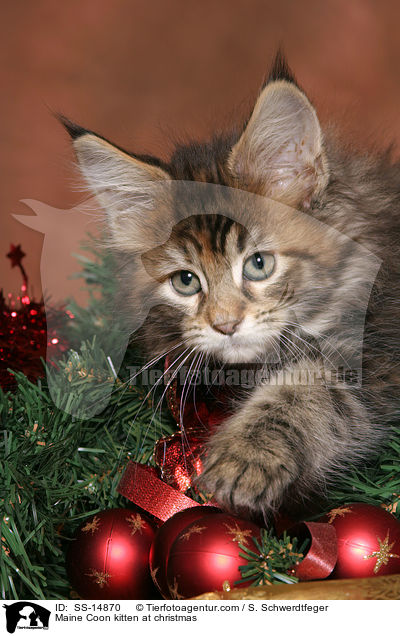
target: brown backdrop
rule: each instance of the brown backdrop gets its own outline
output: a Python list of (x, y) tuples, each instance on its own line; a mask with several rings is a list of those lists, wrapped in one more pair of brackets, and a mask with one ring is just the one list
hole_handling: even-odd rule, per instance
[[(168, 156), (175, 138), (204, 138), (216, 127), (227, 127), (231, 117), (241, 117), (255, 96), (275, 51), (281, 43), (299, 80), (317, 106), (324, 120), (330, 117), (352, 130), (356, 139), (377, 139), (379, 144), (400, 140), (400, 38), (398, 31), (400, 4), (394, 0), (233, 0), (152, 0), (71, 0), (62, 3), (49, 0), (2, 2), (1, 13), (1, 98), (0, 102), (1, 184), (0, 285), (7, 291), (19, 291), (20, 277), (4, 257), (11, 242), (20, 243), (27, 254), (25, 262), (37, 297), (41, 291), (39, 269), (42, 235), (19, 224), (10, 214), (30, 214), (20, 199), (38, 199), (58, 208), (69, 208), (82, 197), (72, 186), (72, 155), (66, 135), (51, 113), (57, 110), (128, 148)], [(69, 228), (76, 239), (86, 230), (83, 226)], [(59, 261), (53, 273), (55, 278), (64, 265)], [(59, 242), (67, 238), (60, 234)]]

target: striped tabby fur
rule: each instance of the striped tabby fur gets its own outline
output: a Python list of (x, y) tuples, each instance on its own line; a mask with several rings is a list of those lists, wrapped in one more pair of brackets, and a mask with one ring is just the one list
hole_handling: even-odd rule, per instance
[[(323, 495), (328, 484), (357, 462), (363, 462), (379, 450), (386, 438), (391, 418), (398, 408), (400, 307), (399, 270), (400, 221), (400, 164), (391, 161), (389, 155), (370, 156), (348, 152), (336, 139), (322, 133), (314, 109), (297, 84), (280, 55), (245, 127), (230, 135), (217, 137), (208, 143), (178, 147), (168, 163), (126, 153), (95, 134), (67, 122), (82, 173), (107, 212), (111, 236), (110, 247), (117, 254), (119, 279), (128, 319), (150, 295), (154, 302), (141, 333), (151, 358), (170, 352), (172, 361), (193, 349), (185, 364), (202, 362), (211, 357), (216, 365), (257, 365), (276, 340), (284, 354), (275, 370), (319, 372), (324, 362), (316, 341), (335, 334), (335, 348), (329, 359), (335, 366), (356, 345), (349, 331), (340, 329), (345, 314), (360, 315), (368, 305), (363, 344), (363, 385), (356, 387), (264, 384), (242, 392), (233, 413), (209, 440), (199, 485), (227, 508), (248, 515), (267, 514), (285, 502), (302, 509)], [(263, 282), (241, 281), (242, 263), (252, 251), (249, 227), (256, 229), (262, 240), (272, 232), (278, 261), (275, 273)], [(268, 220), (258, 203), (233, 219), (225, 212), (235, 205), (233, 191), (244, 191), (268, 197), (304, 214), (279, 222)], [(210, 195), (210, 206), (205, 216), (194, 200), (159, 197), (159, 186), (180, 180), (230, 186)], [(202, 290), (193, 296), (183, 298), (170, 285), (170, 275), (179, 270), (193, 271), (201, 278)], [(356, 247), (362, 245), (383, 261), (371, 292), (368, 284), (372, 274), (360, 266)], [(344, 245), (308, 229), (306, 217), (319, 220), (355, 241)], [(173, 230), (167, 241), (157, 238), (168, 219)], [(147, 277), (139, 273), (137, 254), (142, 254)], [(193, 210), (186, 218), (177, 209), (186, 205)], [(289, 323), (294, 311), (298, 323)]]

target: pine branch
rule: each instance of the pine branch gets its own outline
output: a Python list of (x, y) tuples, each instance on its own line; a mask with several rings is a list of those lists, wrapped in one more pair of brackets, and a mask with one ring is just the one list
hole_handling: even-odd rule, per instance
[(357, 467), (339, 480), (335, 485), (331, 487), (328, 494), (331, 507), (356, 502), (367, 503), (373, 505), (380, 505), (384, 507), (400, 520), (400, 424), (393, 424), (391, 431), (391, 437), (383, 451), (375, 461), (368, 467)]
[[(68, 542), (83, 519), (103, 509), (114, 507), (127, 507), (128, 502), (115, 491), (127, 459), (151, 464), (154, 444), (161, 437), (169, 435), (177, 429), (169, 415), (155, 415), (150, 400), (143, 400), (148, 390), (138, 386), (132, 387), (122, 382), (111, 395), (110, 403), (101, 414), (89, 421), (82, 421), (55, 407), (44, 382), (34, 386), (23, 374), (17, 374), (18, 388), (15, 393), (0, 393), (0, 417), (3, 433), (0, 443), (0, 496), (3, 558), (0, 563), (0, 584), (2, 598), (67, 598), (70, 592), (64, 568), (65, 553)], [(75, 399), (79, 400), (79, 391), (77, 387)]]
[(291, 584), (299, 581), (293, 574), (293, 569), (302, 559), (308, 542), (307, 538), (298, 548), (298, 541), (296, 537), (292, 539), (284, 532), (281, 538), (274, 536), (271, 530), (261, 529), (261, 541), (254, 537), (252, 538), (255, 546), (255, 550), (251, 550), (239, 542), (239, 546), (242, 551), (239, 555), (248, 561), (248, 565), (238, 566), (242, 576), (241, 580), (235, 582), (235, 584), (243, 583), (244, 580), (252, 586), (265, 585), (270, 585), (278, 583), (282, 583)]

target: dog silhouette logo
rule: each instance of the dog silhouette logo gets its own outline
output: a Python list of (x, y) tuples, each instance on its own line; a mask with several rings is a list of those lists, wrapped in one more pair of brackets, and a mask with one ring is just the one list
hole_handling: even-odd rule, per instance
[(33, 602), (22, 602), (16, 602), (10, 605), (3, 605), (6, 611), (6, 626), (8, 633), (13, 634), (16, 629), (48, 629), (49, 621), (51, 612), (45, 608)]

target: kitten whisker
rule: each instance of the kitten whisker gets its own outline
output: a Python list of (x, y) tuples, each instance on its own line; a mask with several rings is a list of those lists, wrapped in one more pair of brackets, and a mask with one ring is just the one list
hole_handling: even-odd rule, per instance
[(155, 364), (162, 358), (166, 356), (173, 351), (182, 346), (182, 343), (178, 343), (165, 352), (163, 352), (157, 356), (156, 356), (142, 367), (141, 367), (137, 373), (129, 378), (129, 382), (137, 378), (143, 371), (148, 369), (151, 366)]
[[(182, 390), (180, 402), (179, 423), (181, 429), (183, 426), (183, 415), (188, 395), (190, 389), (191, 379), (190, 375), (192, 369), (198, 358), (200, 354), (197, 350), (191, 363), (187, 374), (185, 378), (184, 384)], [(185, 393), (185, 389), (187, 385), (186, 395)]]
[[(152, 417), (147, 428), (148, 431), (159, 408), (161, 409), (162, 403), (167, 391), (172, 383), (179, 372), (181, 368), (188, 358), (193, 354), (194, 348), (191, 349), (186, 357), (182, 361), (181, 359), (187, 352), (190, 348), (190, 346), (183, 351), (179, 357), (175, 359), (165, 371), (155, 384), (150, 390), (149, 395), (153, 389), (155, 389), (165, 376), (171, 369), (171, 367), (180, 361), (178, 367), (173, 371), (172, 375), (167, 384), (156, 406)], [(147, 395), (145, 399), (148, 397)]]
[(286, 321), (287, 324), (295, 327), (308, 333), (313, 337), (318, 340), (319, 339), (323, 340), (332, 350), (332, 354), (338, 354), (341, 359), (346, 366), (347, 362), (342, 353), (338, 348), (333, 346), (328, 336), (325, 335), (318, 332), (314, 332), (303, 325), (300, 325), (299, 323), (288, 321)]
[[(300, 340), (310, 352), (311, 355), (311, 349), (315, 351), (319, 355), (323, 357), (329, 365), (332, 365), (332, 362), (327, 355), (324, 354), (321, 350), (310, 343), (297, 334), (291, 329), (288, 333), (293, 336)], [(308, 357), (302, 349), (293, 343), (292, 343), (299, 351), (303, 353), (304, 357), (310, 361), (312, 361), (311, 357)], [(281, 336), (284, 336), (283, 332)], [(315, 353), (314, 356), (315, 358)]]
[[(163, 379), (165, 375), (172, 366), (188, 351), (190, 347), (187, 347), (178, 358), (171, 363), (169, 369), (165, 369), (164, 373), (162, 375), (154, 384), (143, 399), (137, 412), (133, 420), (132, 421), (126, 436), (125, 441), (121, 448), (118, 458), (118, 464), (122, 454), (126, 446), (129, 435), (131, 430), (135, 423), (138, 416), (151, 393), (156, 389), (159, 384)], [(145, 442), (147, 434), (154, 419), (155, 414), (154, 412), (149, 424), (146, 428), (142, 444)], [(142, 446), (138, 451), (140, 453)]]
[[(190, 373), (194, 363), (196, 360), (196, 368), (197, 366), (197, 362), (201, 356), (201, 352), (196, 352), (194, 359), (188, 373), (188, 377), (189, 379), (188, 384), (188, 388), (186, 392), (186, 396), (184, 396), (185, 384), (182, 391), (180, 406), (180, 420), (179, 424), (182, 438), (182, 448), (186, 471), (188, 472), (186, 458), (185, 441), (189, 450), (190, 446), (189, 444), (184, 426), (184, 422), (183, 418), (187, 399), (190, 388)], [(185, 383), (186, 385), (186, 378)]]

